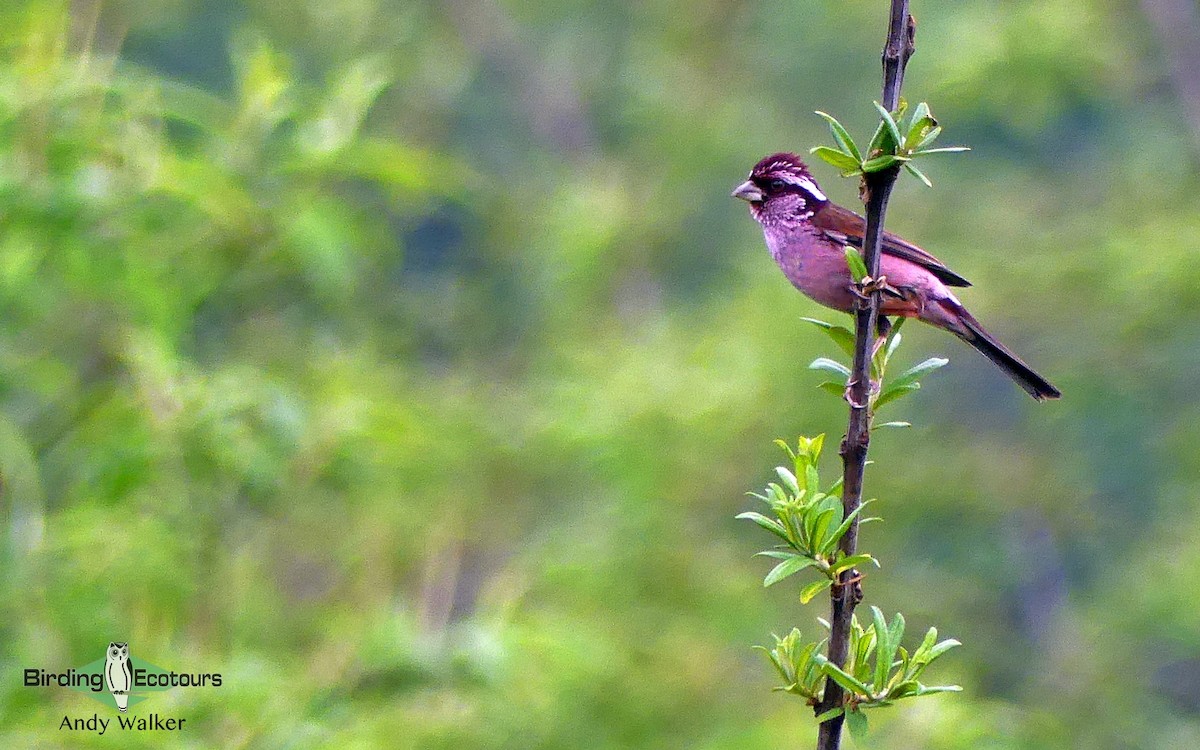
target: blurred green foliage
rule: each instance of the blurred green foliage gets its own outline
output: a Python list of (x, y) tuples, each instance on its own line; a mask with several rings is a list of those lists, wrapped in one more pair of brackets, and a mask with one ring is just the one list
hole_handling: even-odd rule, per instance
[[(727, 192), (763, 153), (818, 145), (827, 137), (814, 109), (836, 112), (853, 133), (874, 126), (885, 3), (508, 2), (16, 0), (0, 8), (0, 455), (5, 523), (0, 741), (6, 747), (99, 746), (112, 740), (59, 732), (61, 716), (93, 710), (72, 690), (21, 688), (20, 669), (90, 663), (110, 639), (169, 669), (223, 672), (223, 688), (155, 696), (154, 711), (189, 719), (183, 733), (122, 735), (123, 746), (298, 748), (764, 748), (809, 746), (813, 729), (771, 685), (750, 645), (797, 622), (795, 592), (760, 588), (756, 528), (732, 520), (775, 460), (771, 439), (841, 429), (845, 409), (819, 393), (806, 364), (826, 344), (800, 317), (817, 312), (772, 266), (754, 224)], [(866, 489), (887, 521), (864, 531), (886, 568), (871, 575), (869, 597), (887, 612), (902, 606), (915, 633), (935, 623), (966, 643), (937, 675), (967, 691), (872, 716), (875, 748), (1192, 748), (1200, 746), (1200, 454), (1200, 288), (1189, 257), (1200, 222), (1196, 149), (1150, 28), (1134, 3), (932, 0), (919, 4), (918, 50), (905, 83), (911, 101), (928, 101), (972, 154), (929, 164), (933, 193), (910, 179), (893, 199), (888, 226), (918, 241), (978, 284), (964, 299), (995, 332), (1064, 389), (1062, 403), (1035, 406), (983, 360), (934, 332), (907, 327), (908, 355), (950, 354), (938, 384), (895, 407), (920, 426), (877, 436)], [(817, 165), (826, 193), (852, 206), (854, 186)]]

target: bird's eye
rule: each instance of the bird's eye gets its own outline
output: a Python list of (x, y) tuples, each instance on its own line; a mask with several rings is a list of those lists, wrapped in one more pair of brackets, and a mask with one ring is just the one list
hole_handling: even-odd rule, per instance
[(774, 179), (769, 182), (769, 187), (774, 190), (779, 190), (785, 188), (785, 182), (780, 179)]

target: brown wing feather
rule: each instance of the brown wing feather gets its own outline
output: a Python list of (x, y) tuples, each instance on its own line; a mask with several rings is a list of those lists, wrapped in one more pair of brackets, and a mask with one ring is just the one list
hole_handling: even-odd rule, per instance
[[(933, 255), (890, 232), (884, 232), (883, 253), (902, 258), (927, 269), (948, 286), (969, 287), (971, 283), (947, 267)], [(815, 224), (839, 241), (861, 248), (865, 229), (865, 219), (854, 212), (827, 201), (816, 213), (812, 220)]]

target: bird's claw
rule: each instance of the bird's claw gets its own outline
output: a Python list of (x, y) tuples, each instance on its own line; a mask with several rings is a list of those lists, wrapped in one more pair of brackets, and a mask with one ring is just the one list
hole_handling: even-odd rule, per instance
[(861, 290), (864, 295), (883, 290), (887, 284), (887, 280), (886, 275), (881, 274), (878, 278), (873, 278), (869, 276), (864, 277), (860, 282)]
[(869, 276), (865, 277), (856, 285), (855, 294), (861, 299), (868, 299), (871, 294), (878, 292), (900, 299), (904, 299), (904, 293), (899, 289), (889, 284), (886, 274), (882, 274), (875, 279)]

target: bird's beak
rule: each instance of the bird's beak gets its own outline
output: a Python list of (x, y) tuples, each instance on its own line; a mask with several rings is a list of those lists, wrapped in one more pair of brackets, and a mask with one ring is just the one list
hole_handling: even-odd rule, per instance
[(762, 202), (765, 197), (764, 193), (752, 182), (748, 180), (737, 187), (732, 193), (732, 197), (741, 199), (751, 203)]

